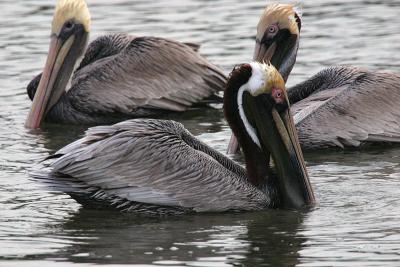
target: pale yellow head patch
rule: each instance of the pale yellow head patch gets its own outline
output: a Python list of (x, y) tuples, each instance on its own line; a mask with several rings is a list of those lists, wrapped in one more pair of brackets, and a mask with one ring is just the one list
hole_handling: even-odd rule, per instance
[(52, 33), (59, 34), (65, 22), (72, 19), (77, 23), (79, 23), (83, 25), (86, 32), (90, 32), (90, 26), (91, 20), (89, 10), (85, 1), (83, 0), (59, 0), (57, 3), (54, 14), (52, 24)]
[(274, 3), (276, 4), (271, 4), (266, 7), (263, 12), (260, 18), (257, 28), (257, 39), (261, 39), (269, 26), (273, 24), (278, 24), (280, 29), (287, 29), (293, 34), (299, 35), (299, 29), (296, 20), (296, 16), (295, 6), (288, 4), (278, 4)]
[(264, 93), (271, 93), (273, 88), (277, 88), (282, 90), (286, 96), (285, 83), (281, 75), (277, 69), (270, 63), (266, 63), (252, 62), (250, 64), (252, 68), (252, 75), (249, 81), (249, 87), (248, 91), (254, 96), (257, 96)]

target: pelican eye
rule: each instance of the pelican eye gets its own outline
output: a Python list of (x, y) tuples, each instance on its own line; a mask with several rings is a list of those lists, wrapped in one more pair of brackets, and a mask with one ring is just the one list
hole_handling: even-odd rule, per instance
[(285, 103), (285, 99), (282, 89), (276, 88), (272, 88), (272, 92), (271, 93), (272, 97), (274, 100), (276, 104), (281, 104)]
[(268, 33), (273, 34), (275, 34), (278, 30), (278, 29), (277, 25), (273, 24), (275, 25), (270, 25), (268, 28)]
[(69, 31), (70, 31), (74, 28), (75, 24), (73, 21), (67, 21), (64, 25), (64, 30)]

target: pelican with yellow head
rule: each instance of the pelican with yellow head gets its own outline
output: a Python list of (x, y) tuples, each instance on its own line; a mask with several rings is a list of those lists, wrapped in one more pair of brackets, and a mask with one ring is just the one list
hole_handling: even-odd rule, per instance
[[(349, 66), (334, 66), (322, 70), (310, 78), (288, 89), (288, 99), (292, 105), (292, 110), (301, 145), (304, 149), (349, 148), (356, 148), (375, 143), (400, 143), (400, 82), (400, 75), (395, 73), (371, 71), (366, 69)], [(261, 15), (258, 25), (253, 60), (261, 62), (269, 62), (277, 68), (286, 82), (296, 61), (302, 23), (300, 15), (295, 6), (284, 4), (271, 4), (266, 6)], [(236, 138), (232, 136), (228, 149), (228, 153), (236, 152), (238, 145)]]
[(237, 66), (230, 75), (225, 89), (224, 106), (225, 117), (243, 149), (246, 164), (245, 168), (202, 142), (192, 135), (179, 123), (171, 121), (148, 119), (129, 120), (113, 125), (90, 128), (84, 137), (58, 151), (51, 158), (57, 158), (51, 163), (49, 172), (36, 176), (48, 184), (69, 194), (83, 205), (89, 205), (93, 202), (129, 212), (157, 214), (175, 214), (200, 212), (247, 211), (262, 210), (272, 208), (298, 209), (314, 205), (315, 199), (291, 116), (284, 81), (279, 73), (272, 65), (254, 62)]
[(269, 4), (264, 10), (261, 16), (257, 27), (256, 42), (254, 51), (253, 60), (260, 62), (270, 62), (279, 70), (285, 81), (286, 81), (296, 60), (297, 51), (299, 46), (301, 23), (301, 18), (293, 5), (287, 4)]
[(74, 70), (77, 60), (85, 51), (91, 23), (88, 7), (84, 0), (59, 0), (54, 11), (48, 56), (42, 73), (35, 77), (27, 87), (28, 95), (33, 101), (25, 124), (27, 128), (38, 128), (43, 121), (57, 123), (80, 124), (102, 124), (124, 120), (129, 118), (158, 116), (170, 112), (181, 112), (187, 110), (195, 103), (205, 100), (210, 102), (219, 100), (213, 94), (223, 90), (226, 80), (223, 71), (208, 61), (198, 53), (199, 45), (183, 43), (168, 39), (149, 36), (142, 37), (125, 34), (110, 34), (102, 36), (90, 43), (79, 66)]
[(65, 91), (66, 86), (74, 69), (75, 64), (77, 60), (82, 54), (87, 43), (90, 29), (90, 14), (87, 6), (84, 0), (59, 0), (56, 6), (53, 18), (50, 39), (51, 37), (47, 60), (28, 116), (25, 125), (29, 128), (38, 128), (44, 117), (57, 102)]

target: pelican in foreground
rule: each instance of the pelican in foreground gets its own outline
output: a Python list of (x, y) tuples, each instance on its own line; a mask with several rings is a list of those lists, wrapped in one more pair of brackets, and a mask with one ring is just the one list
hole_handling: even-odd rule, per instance
[[(224, 101), (224, 110), (227, 121), (237, 137), (245, 155), (246, 169), (195, 138), (177, 122), (151, 119), (137, 119), (125, 121), (111, 126), (101, 126), (90, 128), (83, 138), (63, 148), (50, 158), (57, 158), (50, 164), (48, 172), (34, 175), (52, 186), (67, 193), (84, 205), (90, 204), (111, 206), (121, 210), (140, 213), (169, 214), (192, 212), (219, 212), (233, 210), (251, 211), (272, 208), (297, 208), (312, 205), (315, 200), (290, 112), (283, 80), (279, 73), (273, 66), (259, 63), (250, 63), (236, 67), (231, 74), (225, 90)], [(272, 160), (275, 166), (269, 165)]]
[[(400, 74), (371, 71), (359, 68), (339, 66), (325, 69), (309, 79), (288, 89), (288, 96), (301, 145), (305, 149), (342, 148), (355, 148), (367, 143), (386, 142), (400, 143)], [(292, 5), (273, 4), (266, 7), (261, 17), (258, 25), (254, 57), (254, 61), (270, 61), (277, 68), (286, 81), (295, 63), (299, 41), (301, 25), (301, 18), (296, 12)], [(228, 152), (233, 153), (237, 148), (237, 142), (232, 137)]]
[[(213, 96), (215, 92), (223, 90), (226, 82), (226, 78), (221, 70), (198, 54), (196, 45), (180, 43), (172, 40), (154, 37), (139, 37), (122, 34), (106, 35), (97, 39), (90, 44), (80, 64), (71, 79), (71, 75), (78, 58), (84, 53), (90, 29), (90, 16), (88, 8), (84, 0), (59, 0), (56, 7), (52, 24), (50, 47), (43, 73), (32, 80), (27, 89), (29, 96), (33, 101), (25, 126), (29, 128), (38, 128), (43, 120), (60, 123), (91, 124), (120, 121), (129, 118), (159, 115), (168, 111), (185, 111), (195, 103)], [(66, 87), (70, 80), (70, 87)]]

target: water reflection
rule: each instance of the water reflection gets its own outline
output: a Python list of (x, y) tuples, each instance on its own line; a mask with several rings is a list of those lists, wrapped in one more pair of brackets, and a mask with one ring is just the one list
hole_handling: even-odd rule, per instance
[[(126, 214), (84, 209), (80, 210), (57, 229), (57, 237), (62, 239), (67, 238), (69, 244), (55, 253), (40, 255), (40, 259), (66, 260), (77, 263), (88, 262), (115, 264), (147, 264), (156, 263), (161, 265), (190, 266), (257, 266), (268, 264), (272, 266), (293, 266), (298, 263), (299, 251), (306, 240), (297, 234), (298, 229), (302, 224), (305, 214), (291, 211), (274, 211), (258, 213), (205, 215), (159, 218), (142, 218)], [(32, 256), (26, 256), (26, 260), (32, 259)]]
[(308, 215), (300, 212), (288, 211), (272, 211), (263, 213), (248, 226), (248, 239), (251, 243), (249, 247), (248, 253), (246, 253), (246, 258), (240, 261), (245, 266), (260, 266), (264, 265), (277, 266), (296, 266), (299, 262), (299, 251), (303, 249), (304, 244), (307, 240), (302, 236), (298, 235), (299, 228), (303, 228), (303, 221)]

